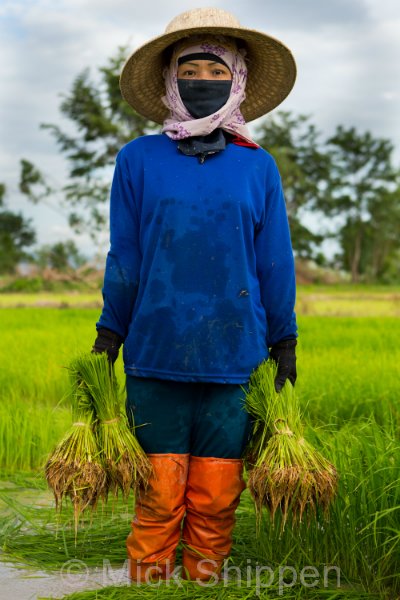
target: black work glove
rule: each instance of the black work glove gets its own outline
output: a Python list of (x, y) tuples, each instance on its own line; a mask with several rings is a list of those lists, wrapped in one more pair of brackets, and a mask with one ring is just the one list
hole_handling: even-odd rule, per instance
[(297, 339), (288, 339), (279, 342), (270, 348), (270, 356), (278, 364), (278, 369), (275, 381), (275, 388), (277, 392), (280, 392), (287, 378), (294, 385), (297, 377), (296, 366), (296, 359), (295, 348), (297, 344)]
[(92, 352), (96, 353), (100, 353), (107, 352), (108, 357), (109, 361), (113, 364), (116, 360), (118, 356), (119, 350), (123, 340), (119, 335), (112, 331), (108, 329), (104, 328), (100, 328), (97, 332), (97, 337), (94, 344), (92, 348)]

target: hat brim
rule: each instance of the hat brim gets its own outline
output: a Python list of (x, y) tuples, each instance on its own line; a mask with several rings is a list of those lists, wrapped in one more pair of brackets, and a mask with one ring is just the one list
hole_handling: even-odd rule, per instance
[(293, 87), (296, 77), (296, 64), (290, 51), (281, 41), (256, 30), (241, 28), (204, 26), (182, 29), (165, 34), (153, 39), (134, 51), (123, 66), (120, 79), (120, 87), (123, 98), (141, 115), (161, 125), (169, 114), (161, 99), (165, 94), (165, 85), (162, 73), (164, 67), (163, 54), (166, 49), (179, 40), (198, 34), (224, 35), (236, 38), (238, 42), (243, 41), (247, 51), (246, 58), (248, 69), (248, 77), (246, 85), (246, 98), (240, 108), (247, 123), (271, 111), (285, 99)]

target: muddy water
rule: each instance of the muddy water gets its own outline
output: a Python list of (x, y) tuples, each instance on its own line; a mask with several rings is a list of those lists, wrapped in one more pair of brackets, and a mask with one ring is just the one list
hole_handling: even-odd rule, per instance
[(55, 574), (18, 568), (8, 563), (0, 562), (0, 600), (36, 600), (40, 598), (50, 598), (59, 599), (74, 592), (91, 589), (98, 589), (105, 586), (114, 585), (130, 585), (126, 565), (122, 568), (110, 567), (106, 565), (101, 569), (85, 569), (77, 574), (77, 568), (82, 568), (80, 561), (70, 561), (64, 565), (63, 570)]

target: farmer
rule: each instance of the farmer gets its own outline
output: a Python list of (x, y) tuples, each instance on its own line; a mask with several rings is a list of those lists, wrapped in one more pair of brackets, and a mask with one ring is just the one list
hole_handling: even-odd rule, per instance
[(173, 571), (177, 546), (182, 539), (183, 578), (202, 580), (217, 579), (231, 550), (235, 511), (244, 488), (242, 455), (251, 434), (251, 423), (244, 407), (244, 388), (252, 371), (270, 355), (277, 361), (279, 369), (275, 385), (279, 391), (287, 377), (293, 384), (296, 378), (296, 339), (294, 262), (280, 177), (274, 159), (254, 142), (245, 123), (276, 107), (290, 92), (295, 78), (295, 63), (289, 50), (280, 42), (260, 32), (243, 28), (232, 15), (220, 9), (200, 8), (178, 15), (168, 26), (165, 34), (152, 40), (131, 54), (122, 71), (120, 83), (123, 98), (141, 115), (162, 125), (162, 134), (141, 136), (125, 145), (118, 153), (112, 186), (110, 216), (111, 245), (107, 257), (103, 293), (104, 303), (93, 351), (107, 353), (113, 362), (123, 342), (128, 416), (134, 420), (136, 435), (154, 467), (154, 475), (136, 500), (135, 515), (127, 542), (131, 579), (137, 582), (168, 578)]

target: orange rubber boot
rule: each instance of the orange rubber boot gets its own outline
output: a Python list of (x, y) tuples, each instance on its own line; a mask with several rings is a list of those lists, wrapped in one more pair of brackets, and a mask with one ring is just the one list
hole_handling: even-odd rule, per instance
[(183, 570), (182, 575), (184, 579), (207, 581), (211, 579), (218, 580), (224, 560), (229, 556), (232, 544), (232, 533), (235, 522), (235, 511), (239, 503), (241, 493), (246, 487), (242, 477), (243, 469), (243, 463), (241, 459), (206, 458), (190, 456), (189, 471), (186, 493), (186, 515), (182, 537), (184, 545), (182, 558), (183, 562)]
[(174, 568), (176, 549), (180, 539), (181, 523), (185, 513), (185, 490), (188, 474), (189, 454), (148, 454), (153, 467), (153, 473), (146, 489), (141, 491), (136, 499), (135, 516), (131, 524), (132, 530), (127, 539), (127, 549), (130, 562), (130, 576), (133, 581), (148, 582), (155, 579), (168, 579)]

